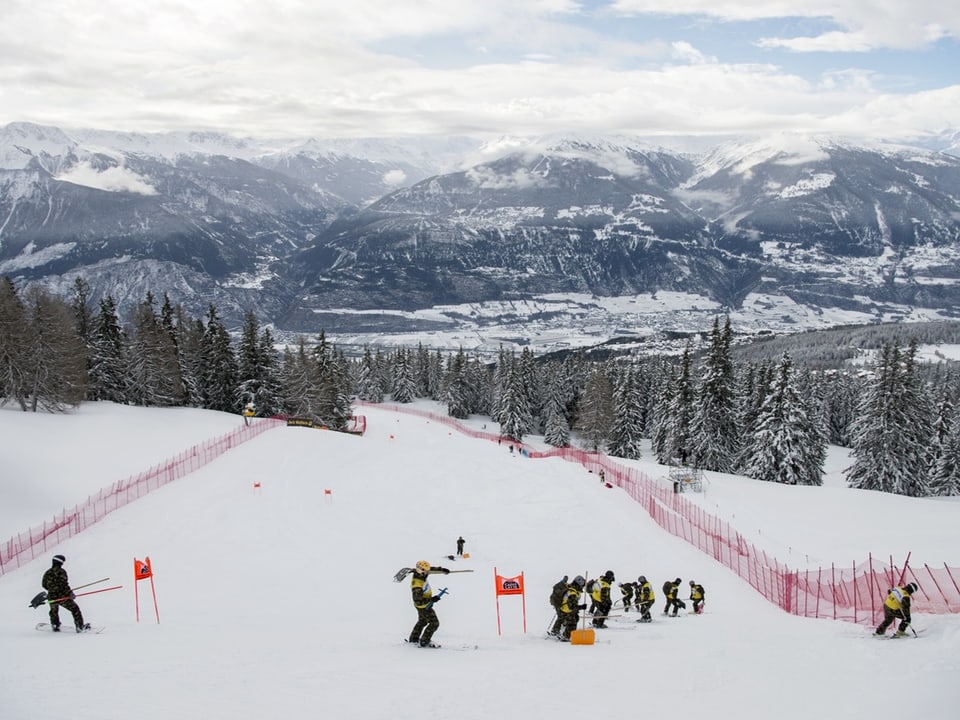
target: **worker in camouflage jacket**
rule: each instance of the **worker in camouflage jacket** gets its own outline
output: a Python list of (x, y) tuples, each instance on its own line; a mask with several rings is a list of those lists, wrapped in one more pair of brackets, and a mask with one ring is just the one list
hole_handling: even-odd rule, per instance
[(620, 583), (619, 585), (622, 597), (624, 612), (629, 612), (631, 606), (633, 602), (635, 584), (632, 582), (628, 582), (624, 583)]
[(592, 623), (595, 628), (606, 628), (606, 620), (610, 613), (613, 603), (611, 596), (611, 586), (615, 579), (614, 574), (612, 570), (608, 570), (595, 583), (591, 592), (591, 595), (595, 609), (594, 615), (594, 619)]
[(655, 602), (655, 592), (645, 576), (642, 575), (638, 577), (636, 585), (636, 596), (637, 608), (641, 613), (641, 618), (636, 622), (652, 622), (652, 617), (650, 611)]
[(562, 622), (563, 629), (559, 639), (566, 642), (570, 642), (571, 634), (577, 627), (580, 611), (586, 609), (586, 603), (580, 603), (580, 599), (587, 581), (578, 574), (568, 586), (558, 609), (558, 614)]
[(429, 562), (424, 560), (417, 562), (411, 580), (411, 586), (412, 600), (418, 614), (418, 619), (408, 638), (408, 642), (417, 644), (421, 647), (435, 647), (431, 640), (433, 635), (439, 627), (439, 620), (433, 606), (441, 599), (440, 595), (434, 595), (428, 581), (428, 576), (431, 572), (449, 574), (449, 569), (437, 566), (431, 566)]
[(80, 609), (74, 599), (74, 594), (70, 586), (67, 572), (62, 568), (66, 558), (60, 554), (53, 556), (51, 567), (44, 573), (41, 583), (46, 592), (50, 608), (49, 612), (50, 622), (54, 632), (60, 631), (59, 609), (62, 606), (72, 614), (77, 632), (81, 632), (87, 628)]

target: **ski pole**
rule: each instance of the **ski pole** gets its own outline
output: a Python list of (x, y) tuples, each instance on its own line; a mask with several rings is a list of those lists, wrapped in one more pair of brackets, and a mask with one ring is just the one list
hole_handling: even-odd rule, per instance
[(79, 589), (91, 586), (99, 583), (104, 582), (111, 578), (107, 577), (102, 579), (74, 587), (73, 590)]
[[(75, 593), (73, 597), (80, 597), (118, 589), (124, 587), (120, 585), (112, 587), (83, 593)], [(67, 596), (46, 601), (51, 604), (57, 603), (72, 599), (70, 596)]]
[(465, 573), (471, 573), (475, 571), (471, 569), (467, 569), (465, 570), (448, 570), (448, 572), (442, 574)]

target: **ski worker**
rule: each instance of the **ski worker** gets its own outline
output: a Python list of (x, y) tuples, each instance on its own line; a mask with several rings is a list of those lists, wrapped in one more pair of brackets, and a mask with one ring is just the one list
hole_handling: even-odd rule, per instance
[(655, 602), (655, 593), (644, 575), (639, 576), (636, 584), (637, 588), (636, 593), (637, 608), (641, 613), (641, 618), (636, 622), (652, 622), (652, 617), (650, 611)]
[(559, 636), (563, 626), (560, 609), (567, 591), (568, 576), (564, 575), (560, 581), (553, 585), (549, 600), (551, 605), (555, 611), (556, 615), (555, 621), (548, 632), (548, 635)]
[(461, 536), (459, 536), (456, 542), (457, 548), (457, 556), (463, 556), (463, 550), (465, 542), (464, 538)]
[(580, 610), (586, 610), (586, 603), (579, 603), (580, 598), (585, 586), (586, 582), (583, 576), (578, 575), (567, 587), (558, 611), (563, 628), (560, 640), (566, 642), (570, 641), (572, 631), (576, 629)]
[(678, 610), (686, 606), (678, 599), (679, 587), (682, 581), (681, 578), (677, 578), (673, 581), (665, 581), (663, 588), (666, 598), (666, 602), (663, 614), (668, 616), (672, 608), (672, 616), (676, 617)]
[(890, 590), (884, 603), (884, 619), (874, 633), (878, 635), (884, 635), (887, 628), (893, 623), (896, 618), (900, 618), (899, 627), (892, 637), (901, 637), (906, 634), (906, 630), (911, 622), (911, 596), (918, 591), (918, 586), (914, 583), (909, 583), (904, 586), (898, 586)]
[(692, 602), (692, 612), (699, 615), (702, 611), (702, 607), (705, 600), (705, 591), (702, 585), (696, 583), (694, 580), (689, 581), (690, 589), (690, 596), (689, 598)]
[(612, 608), (611, 589), (611, 585), (615, 579), (614, 574), (612, 570), (608, 570), (604, 574), (594, 585), (591, 594), (595, 607), (595, 617), (592, 624), (596, 628), (606, 628), (606, 620), (609, 615)]
[(449, 569), (431, 565), (428, 561), (422, 560), (417, 562), (412, 576), (411, 583), (412, 600), (418, 614), (418, 620), (411, 632), (408, 642), (417, 644), (421, 647), (438, 647), (431, 642), (433, 634), (439, 627), (439, 619), (433, 607), (442, 598), (434, 595), (427, 578), (431, 572), (449, 574)]
[(620, 583), (619, 585), (622, 596), (622, 600), (624, 612), (628, 612), (633, 601), (635, 583), (629, 582), (626, 583)]
[(49, 615), (52, 628), (55, 633), (60, 631), (59, 609), (61, 605), (72, 614), (77, 633), (90, 629), (89, 624), (84, 623), (82, 612), (74, 599), (75, 595), (70, 586), (67, 573), (63, 568), (65, 561), (65, 556), (61, 554), (53, 555), (51, 567), (44, 573), (41, 583), (47, 595), (50, 606)]

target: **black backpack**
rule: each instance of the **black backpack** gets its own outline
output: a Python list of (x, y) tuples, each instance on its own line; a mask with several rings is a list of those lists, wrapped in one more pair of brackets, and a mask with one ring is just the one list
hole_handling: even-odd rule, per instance
[(663, 586), (662, 590), (665, 595), (669, 595), (671, 592), (674, 584), (670, 581), (666, 581)]
[(567, 590), (567, 581), (561, 580), (553, 586), (550, 596), (550, 602), (553, 607), (559, 607), (562, 602)]

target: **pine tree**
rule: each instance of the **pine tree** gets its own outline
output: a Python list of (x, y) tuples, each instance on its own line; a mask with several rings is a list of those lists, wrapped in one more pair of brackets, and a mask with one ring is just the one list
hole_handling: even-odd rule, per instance
[(273, 338), (267, 327), (261, 331), (256, 315), (249, 310), (245, 315), (237, 350), (238, 378), (236, 405), (241, 406), (252, 403), (260, 415), (268, 416), (277, 413), (280, 407), (277, 353), (273, 346)]
[(306, 339), (302, 336), (297, 336), (295, 348), (285, 347), (283, 353), (283, 359), (281, 373), (281, 392), (283, 400), (283, 407), (286, 413), (297, 416), (314, 416), (318, 404), (316, 398), (316, 387), (312, 380), (313, 372), (313, 362), (306, 348)]
[(746, 449), (742, 472), (749, 477), (770, 482), (795, 485), (821, 485), (825, 447), (822, 437), (810, 420), (808, 404), (796, 386), (792, 358), (785, 352), (760, 411)]
[(949, 431), (943, 439), (939, 449), (939, 457), (931, 475), (930, 486), (931, 494), (937, 496), (955, 496), (960, 495), (960, 415), (955, 415), (950, 425)]
[(545, 375), (545, 389), (543, 395), (544, 431), (544, 441), (548, 444), (555, 447), (567, 447), (570, 442), (570, 429), (568, 420), (566, 416), (566, 408), (569, 396), (565, 384), (565, 377), (562, 366), (556, 365), (549, 365)]
[(447, 414), (452, 417), (463, 419), (469, 417), (471, 406), (471, 393), (468, 381), (466, 359), (462, 346), (455, 355), (451, 356), (448, 360), (446, 373), (444, 379), (444, 400), (447, 406)]
[(654, 439), (654, 449), (661, 464), (676, 464), (687, 465), (692, 461), (691, 442), (693, 407), (695, 395), (690, 367), (691, 366), (689, 346), (684, 351), (674, 380), (666, 379), (661, 400), (658, 406)]
[(404, 348), (400, 348), (394, 353), (392, 392), (392, 398), (394, 402), (405, 404), (412, 402), (416, 397), (416, 379), (414, 369), (411, 364), (409, 352)]
[(383, 384), (380, 368), (368, 346), (364, 346), (362, 358), (356, 367), (353, 383), (354, 390), (360, 399), (367, 402), (379, 403), (383, 402), (384, 395)]
[(506, 379), (506, 383), (500, 404), (500, 433), (505, 437), (520, 442), (524, 436), (531, 431), (533, 420), (530, 410), (528, 393), (523, 385), (522, 374), (518, 363), (512, 363)]
[(723, 332), (720, 331), (718, 318), (714, 320), (711, 348), (704, 362), (691, 420), (690, 449), (693, 463), (696, 467), (706, 470), (728, 473), (733, 471), (738, 451), (737, 405), (735, 391), (735, 380), (731, 355), (732, 333), (728, 317)]
[(605, 447), (610, 435), (614, 412), (613, 401), (613, 388), (605, 368), (598, 363), (594, 368), (593, 374), (588, 379), (580, 402), (577, 429), (585, 439), (588, 448), (594, 451), (598, 451)]
[(897, 346), (885, 344), (873, 372), (873, 377), (859, 400), (857, 417), (852, 428), (854, 464), (845, 470), (850, 487), (915, 496), (927, 494), (928, 444), (932, 433), (929, 411), (919, 383), (915, 361), (915, 344), (904, 355)]
[(88, 398), (95, 400), (102, 400), (123, 403), (128, 402), (128, 388), (130, 380), (127, 374), (127, 363), (125, 355), (126, 339), (119, 322), (115, 301), (108, 295), (100, 301), (98, 314), (93, 318), (90, 337), (90, 361)]
[(209, 305), (206, 325), (201, 342), (201, 353), (203, 362), (201, 388), (204, 404), (207, 409), (236, 413), (241, 409), (237, 401), (238, 367), (230, 336), (226, 328), (220, 319), (215, 306)]
[(36, 285), (26, 290), (24, 306), (28, 319), (25, 353), (25, 374), (23, 386), (24, 396), (21, 405), (35, 412), (40, 408), (49, 411), (60, 411), (80, 404), (86, 394), (86, 348), (77, 331), (73, 311), (64, 301), (51, 295), (44, 289)]
[(643, 417), (641, 400), (633, 368), (629, 367), (621, 375), (614, 389), (613, 420), (608, 448), (609, 454), (627, 459), (639, 459), (642, 454), (641, 443), (643, 428)]
[(6, 277), (0, 277), (0, 405), (12, 400), (18, 403), (22, 410), (27, 410), (29, 364), (27, 351), (29, 346), (29, 339), (27, 313), (23, 303), (12, 281)]

